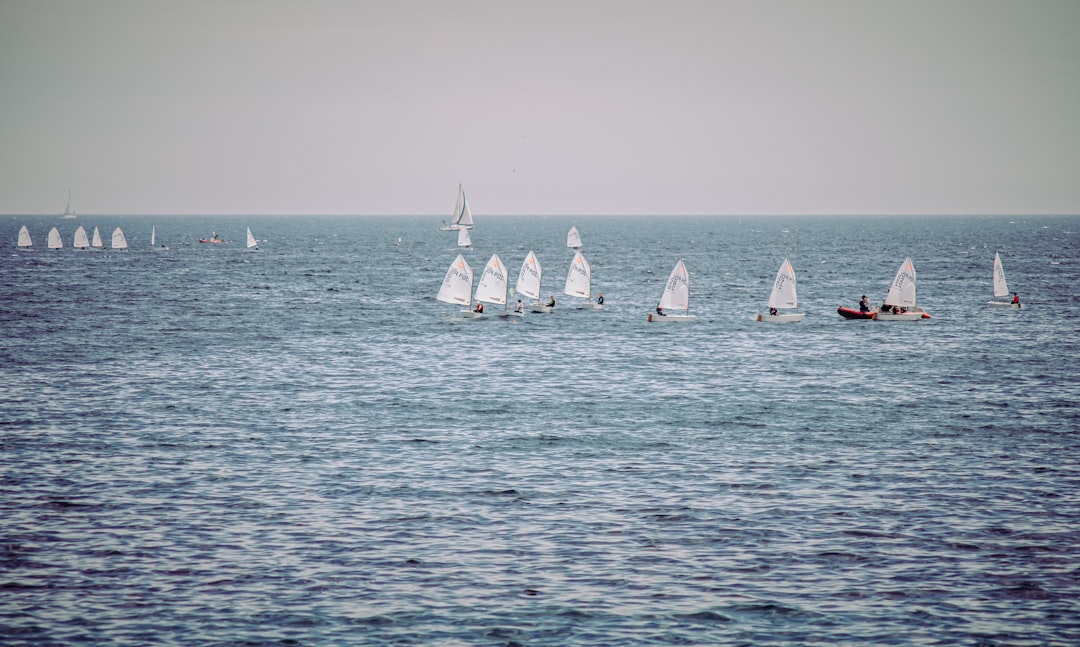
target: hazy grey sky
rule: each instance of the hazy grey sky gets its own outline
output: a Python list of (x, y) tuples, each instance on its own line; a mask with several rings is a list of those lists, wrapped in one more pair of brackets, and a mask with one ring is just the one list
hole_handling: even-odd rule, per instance
[(1080, 213), (1080, 2), (979, 0), (661, 1), (304, 1), (0, 0), (0, 213), (59, 213), (71, 188), (78, 211), (90, 213), (448, 214), (463, 181), (475, 214)]

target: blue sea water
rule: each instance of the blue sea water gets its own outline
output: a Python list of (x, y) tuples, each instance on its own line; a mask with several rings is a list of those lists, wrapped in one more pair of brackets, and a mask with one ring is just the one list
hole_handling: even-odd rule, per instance
[[(536, 251), (557, 309), (517, 321), (456, 319), (457, 308), (434, 298), (457, 249), (436, 218), (204, 217), (81, 217), (76, 222), (31, 216), (0, 219), (0, 643), (7, 645), (144, 644), (645, 645), (783, 644), (1068, 645), (1080, 643), (1080, 384), (1075, 366), (1080, 353), (1080, 217), (479, 218), (467, 258), (477, 272), (496, 251), (514, 275), (529, 249)], [(834, 311), (866, 294), (878, 304), (905, 255), (917, 267), (919, 300), (933, 318), (916, 322), (846, 321)], [(606, 309), (582, 312), (560, 290), (573, 252), (564, 245), (569, 226), (578, 226)], [(803, 322), (784, 326), (757, 324), (779, 263), (787, 257), (797, 272)], [(660, 325), (645, 322), (678, 258), (690, 270), (693, 323)], [(81, 253), (69, 247), (77, 225), (124, 228), (131, 249)], [(997, 251), (1025, 309), (990, 309), (992, 258)], [(38, 247), (31, 253), (15, 251), (16, 230), (26, 223)], [(45, 232), (59, 225), (67, 248), (44, 250)], [(195, 242), (215, 230), (235, 242), (222, 246)], [(242, 249), (248, 225), (262, 242), (257, 253)], [(150, 250), (151, 225), (170, 251)]]

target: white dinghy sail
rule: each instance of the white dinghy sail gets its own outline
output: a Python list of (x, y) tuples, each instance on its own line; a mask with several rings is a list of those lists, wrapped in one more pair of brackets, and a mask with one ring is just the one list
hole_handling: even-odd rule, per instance
[[(473, 270), (459, 253), (454, 261), (450, 264), (437, 296), (438, 301), (467, 307), (471, 304), (470, 297), (472, 289)], [(467, 309), (463, 312), (473, 315), (471, 311)]]
[(32, 247), (32, 241), (27, 227), (24, 225), (20, 227), (17, 242), (17, 249), (25, 251), (30, 251)]
[[(649, 314), (647, 320), (651, 322), (678, 322), (693, 321), (695, 316), (689, 314), (689, 275), (685, 267), (684, 261), (680, 259), (674, 267), (668, 278), (657, 307), (657, 312)], [(682, 314), (673, 313), (668, 311), (682, 312)]]
[(98, 250), (103, 250), (104, 246), (98, 227), (94, 227), (91, 243), (91, 248)]
[(258, 242), (251, 232), (250, 227), (248, 227), (246, 233), (246, 246), (248, 250), (253, 251), (258, 251)]
[(552, 312), (552, 307), (540, 302), (541, 294), (542, 266), (531, 249), (521, 267), (515, 288), (517, 293), (535, 301), (530, 306), (531, 312)]
[(128, 248), (128, 244), (124, 235), (121, 229), (117, 226), (112, 235), (112, 244), (110, 248), (123, 250)]
[(576, 226), (572, 226), (569, 231), (567, 237), (567, 247), (575, 250), (582, 247), (582, 243), (581, 238)]
[(795, 273), (789, 261), (785, 258), (777, 272), (767, 305), (770, 310), (769, 314), (756, 316), (759, 322), (785, 323), (801, 321), (805, 317), (805, 313), (782, 313), (781, 310), (792, 310), (797, 309), (798, 305)]
[(91, 245), (85, 229), (81, 224), (75, 231), (73, 242), (73, 248), (80, 250), (85, 250)]
[[(493, 254), (485, 266), (474, 293), (474, 300), (478, 302), (506, 306), (507, 276), (506, 269), (497, 254)], [(500, 315), (505, 314), (500, 311)]]
[(922, 308), (917, 305), (916, 290), (916, 273), (910, 258), (905, 258), (901, 264), (888, 291), (882, 311), (874, 314), (873, 319), (880, 321), (911, 321), (930, 317)]
[(50, 249), (61, 249), (63, 246), (62, 240), (58, 228), (54, 227), (49, 232), (47, 238), (47, 247)]
[(591, 266), (587, 260), (580, 251), (576, 251), (568, 270), (563, 292), (569, 296), (577, 298), (584, 298), (585, 302), (578, 305), (578, 309), (602, 309), (602, 304), (591, 302)]
[(993, 278), (994, 294), (995, 300), (988, 301), (988, 305), (1000, 307), (1004, 307), (1021, 308), (1018, 295), (1011, 301), (1003, 301), (998, 299), (1009, 297), (1009, 291), (999, 254), (995, 253), (993, 268)]
[(463, 227), (458, 229), (457, 246), (464, 248), (471, 248), (471, 237), (468, 229)]

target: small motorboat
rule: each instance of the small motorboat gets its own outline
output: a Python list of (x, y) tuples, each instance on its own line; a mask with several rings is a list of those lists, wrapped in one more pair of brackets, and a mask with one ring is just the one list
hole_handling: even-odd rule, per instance
[(851, 308), (842, 306), (837, 309), (839, 315), (847, 319), (860, 319), (871, 320), (876, 311), (874, 309), (866, 311), (862, 311), (857, 308)]
[(200, 238), (199, 241), (201, 243), (224, 244), (228, 241), (222, 239), (215, 231), (210, 238)]

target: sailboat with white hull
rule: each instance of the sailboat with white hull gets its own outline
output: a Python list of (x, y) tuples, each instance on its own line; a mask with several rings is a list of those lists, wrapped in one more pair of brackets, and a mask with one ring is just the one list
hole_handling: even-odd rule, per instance
[(582, 247), (582, 243), (581, 238), (576, 226), (572, 226), (568, 232), (567, 239), (567, 247), (576, 250)]
[(60, 234), (57, 228), (53, 227), (49, 232), (47, 238), (47, 247), (50, 249), (62, 249), (63, 245)]
[[(506, 270), (497, 254), (493, 254), (485, 266), (474, 293), (474, 300), (480, 304), (488, 304), (506, 306), (507, 278)], [(479, 318), (483, 316), (483, 310), (470, 312), (462, 312), (463, 316), (471, 316), (471, 318)], [(499, 316), (509, 315), (513, 313), (498, 312)]]
[(20, 251), (32, 251), (32, 241), (27, 226), (21, 226), (18, 234), (17, 247)]
[(689, 314), (689, 275), (681, 258), (674, 267), (668, 278), (657, 307), (656, 313), (650, 313), (646, 319), (650, 322), (688, 322), (697, 319), (694, 315)]
[(585, 299), (584, 303), (579, 303), (578, 309), (599, 310), (603, 307), (601, 299), (596, 302), (591, 302), (591, 266), (580, 251), (576, 251), (568, 270), (563, 292), (568, 296)]
[(258, 242), (251, 232), (250, 227), (248, 227), (246, 233), (246, 247), (248, 251), (259, 251)]
[(126, 250), (128, 246), (125, 235), (119, 227), (116, 227), (112, 235), (112, 243), (111, 248), (117, 250)]
[(531, 249), (521, 267), (515, 288), (517, 293), (535, 301), (529, 305), (531, 312), (547, 313), (552, 311), (552, 307), (540, 302), (541, 294), (542, 266)]
[(449, 225), (444, 224), (440, 229), (444, 231), (456, 230), (462, 228), (472, 228), (474, 224), (469, 205), (462, 184), (459, 183), (458, 195), (454, 211)]
[(925, 310), (917, 305), (916, 292), (916, 273), (910, 258), (905, 258), (898, 270), (890, 287), (881, 311), (873, 314), (873, 319), (879, 321), (912, 321), (931, 317)]
[(459, 228), (458, 231), (457, 242), (457, 246), (466, 249), (471, 249), (471, 237), (467, 228)]
[(796, 282), (795, 274), (789, 261), (785, 258), (777, 272), (767, 305), (771, 312), (767, 315), (757, 314), (757, 322), (788, 323), (802, 321), (806, 313), (780, 312), (782, 310), (795, 310), (798, 306)]
[(91, 249), (95, 251), (100, 251), (104, 250), (104, 244), (98, 227), (94, 227), (94, 228), (91, 240)]
[(1012, 301), (1003, 301), (997, 299), (1006, 298), (1010, 295), (999, 253), (995, 253), (993, 268), (993, 283), (995, 300), (988, 301), (988, 305), (999, 307), (1023, 308), (1022, 307), (1017, 293)]
[(75, 232), (73, 242), (73, 248), (84, 251), (90, 247), (90, 242), (84, 227), (80, 225)]
[[(468, 308), (471, 302), (473, 271), (462, 255), (458, 254), (455, 260), (450, 264), (437, 296), (437, 300), (447, 303), (454, 304)], [(471, 317), (474, 313), (467, 308), (464, 312)]]

